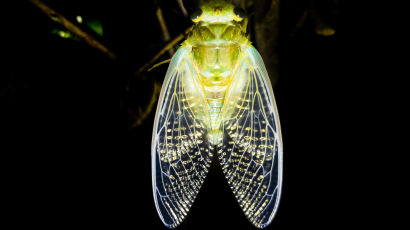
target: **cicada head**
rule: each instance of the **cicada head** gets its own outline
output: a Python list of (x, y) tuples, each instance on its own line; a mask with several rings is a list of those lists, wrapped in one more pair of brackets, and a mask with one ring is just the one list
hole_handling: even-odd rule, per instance
[(233, 6), (229, 1), (219, 0), (210, 0), (208, 1), (204, 1), (197, 10), (194, 11), (191, 15), (191, 20), (196, 23), (200, 22), (215, 23), (225, 23), (233, 21), (237, 22), (241, 22), (245, 17), (245, 12), (240, 8)]
[(217, 44), (215, 45), (233, 43), (246, 43), (245, 35), (245, 31), (243, 28), (243, 22), (245, 18), (245, 14), (244, 10), (234, 6), (230, 2), (222, 0), (209, 0), (202, 3), (199, 8), (194, 11), (191, 15), (191, 19), (195, 24), (195, 25), (188, 39), (188, 43), (194, 46), (198, 44)]
[(241, 22), (245, 18), (245, 14), (243, 10), (239, 8), (232, 5), (229, 1), (219, 0), (209, 0), (203, 2), (197, 10), (193, 12), (191, 16), (191, 20), (196, 23), (200, 22), (215, 23), (225, 23), (233, 21), (237, 22)]

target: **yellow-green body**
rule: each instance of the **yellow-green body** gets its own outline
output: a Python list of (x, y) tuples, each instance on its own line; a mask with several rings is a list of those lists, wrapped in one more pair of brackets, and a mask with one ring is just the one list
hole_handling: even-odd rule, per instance
[(174, 55), (168, 69), (161, 92), (155, 118), (152, 141), (152, 169), (153, 191), (156, 208), (163, 223), (170, 228), (174, 228), (180, 224), (187, 214), (205, 178), (214, 156), (217, 157), (226, 179), (244, 213), (253, 225), (259, 228), (266, 227), (272, 220), (278, 207), (280, 197), (282, 180), (282, 143), (279, 119), (271, 83), (262, 59), (258, 52), (250, 43), (245, 34), (244, 12), (223, 0), (203, 0), (200, 11), (194, 12), (192, 20), (196, 23), (188, 37)]
[(241, 19), (235, 18), (232, 5), (223, 1), (212, 1), (202, 7), (203, 13), (199, 22), (195, 24), (187, 39), (181, 46), (186, 47), (191, 49), (191, 57), (194, 68), (199, 78), (206, 101), (207, 105), (207, 116), (203, 114), (194, 114), (198, 117), (208, 117), (209, 121), (205, 122), (210, 125), (209, 130), (210, 137), (209, 138), (212, 143), (217, 144), (220, 132), (220, 125), (223, 118), (229, 119), (229, 114), (224, 114), (224, 107), (226, 100), (226, 95), (241, 61), (243, 47), (251, 44), (246, 36), (245, 31), (240, 21)]

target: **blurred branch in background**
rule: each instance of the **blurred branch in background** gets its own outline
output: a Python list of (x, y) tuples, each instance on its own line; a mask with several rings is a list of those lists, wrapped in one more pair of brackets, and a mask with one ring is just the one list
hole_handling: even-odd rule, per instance
[(190, 27), (187, 29), (182, 33), (177, 36), (166, 44), (163, 49), (162, 49), (148, 62), (138, 69), (136, 73), (137, 75), (148, 69), (152, 65), (166, 52), (172, 48), (177, 44), (183, 39), (185, 38), (188, 33), (192, 30), (192, 27)]
[[(170, 35), (163, 16), (161, 7), (157, 4), (157, 1), (155, 1), (157, 6), (156, 13), (157, 18), (161, 28), (163, 36), (163, 40), (166, 42), (170, 40)], [(174, 48), (172, 47), (171, 46), (168, 50), (169, 55), (172, 56), (174, 53)]]
[(142, 108), (139, 106), (137, 111), (133, 111), (129, 106), (129, 112), (132, 116), (133, 113), (135, 119), (131, 125), (132, 128), (136, 127), (142, 124), (145, 119), (150, 115), (153, 110), (154, 106), (158, 99), (158, 96), (161, 90), (161, 83), (154, 81), (153, 86), (153, 92), (151, 95), (149, 102), (145, 108)]
[(279, 16), (279, 6), (280, 0), (254, 0), (255, 7), (255, 11), (254, 24), (256, 45), (265, 63), (265, 65), (269, 74), (272, 85), (276, 85), (275, 84), (278, 78), (279, 73), (278, 40)]
[(183, 0), (177, 0), (179, 6), (184, 16), (184, 17), (188, 17), (188, 13), (184, 5)]
[(69, 31), (88, 44), (92, 47), (99, 50), (112, 60), (116, 60), (117, 56), (110, 50), (96, 39), (92, 36), (87, 33), (71, 22), (65, 17), (51, 8), (40, 0), (27, 0), (31, 3), (39, 8), (42, 12), (46, 14), (54, 21), (55, 21), (63, 26)]

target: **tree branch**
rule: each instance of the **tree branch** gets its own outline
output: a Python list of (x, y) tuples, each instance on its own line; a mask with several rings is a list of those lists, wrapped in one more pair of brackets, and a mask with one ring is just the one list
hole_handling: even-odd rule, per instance
[(153, 92), (151, 96), (150, 100), (147, 106), (143, 109), (140, 107), (138, 107), (138, 112), (137, 110), (138, 116), (136, 116), (134, 121), (131, 126), (133, 128), (142, 124), (142, 123), (151, 113), (154, 107), (156, 101), (158, 100), (159, 94), (161, 90), (161, 84), (156, 81), (154, 81), (153, 88)]
[(148, 68), (150, 66), (160, 57), (166, 52), (183, 39), (192, 29), (192, 27), (190, 27), (184, 31), (185, 32), (180, 34), (172, 40), (162, 49), (148, 62), (138, 69), (136, 73), (138, 75)]
[[(163, 34), (163, 39), (166, 43), (167, 42), (170, 40), (170, 35), (163, 16), (162, 11), (159, 5), (157, 6), (156, 15), (158, 20)], [(173, 47), (171, 47), (168, 51), (171, 57), (173, 55), (174, 51)]]
[(92, 36), (82, 30), (77, 26), (71, 22), (62, 15), (51, 8), (40, 0), (27, 0), (31, 3), (40, 9), (43, 13), (47, 14), (50, 18), (63, 26), (70, 32), (75, 35), (80, 39), (88, 44), (94, 48), (102, 52), (108, 57), (113, 60), (117, 60), (117, 56), (105, 46), (102, 44)]
[(183, 0), (177, 0), (177, 1), (182, 12), (185, 17), (189, 16), (188, 15), (188, 13), (185, 7), (184, 6)]
[(272, 85), (275, 85), (279, 73), (278, 69), (279, 65), (278, 48), (279, 9), (280, 0), (259, 0), (255, 2), (255, 38), (257, 47), (263, 58), (266, 67), (269, 74)]

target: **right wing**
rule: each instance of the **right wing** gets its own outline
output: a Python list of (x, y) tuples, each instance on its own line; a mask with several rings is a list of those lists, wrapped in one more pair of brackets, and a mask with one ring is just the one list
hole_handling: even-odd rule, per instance
[(204, 95), (190, 58), (191, 51), (181, 46), (173, 57), (167, 72), (161, 92), (156, 113), (152, 141), (152, 171), (153, 191), (156, 208), (163, 223), (170, 228), (174, 228), (180, 224), (187, 214), (205, 178), (212, 159), (212, 147), (207, 138), (208, 133), (209, 121)]
[(279, 204), (282, 184), (282, 140), (278, 114), (271, 84), (263, 62), (258, 52), (251, 45), (244, 50), (243, 60), (233, 81), (225, 103), (223, 122), (221, 128), (224, 134), (222, 143), (217, 146), (217, 153), (226, 178), (237, 200), (248, 219), (258, 228), (264, 228), (271, 222), (275, 215)]

